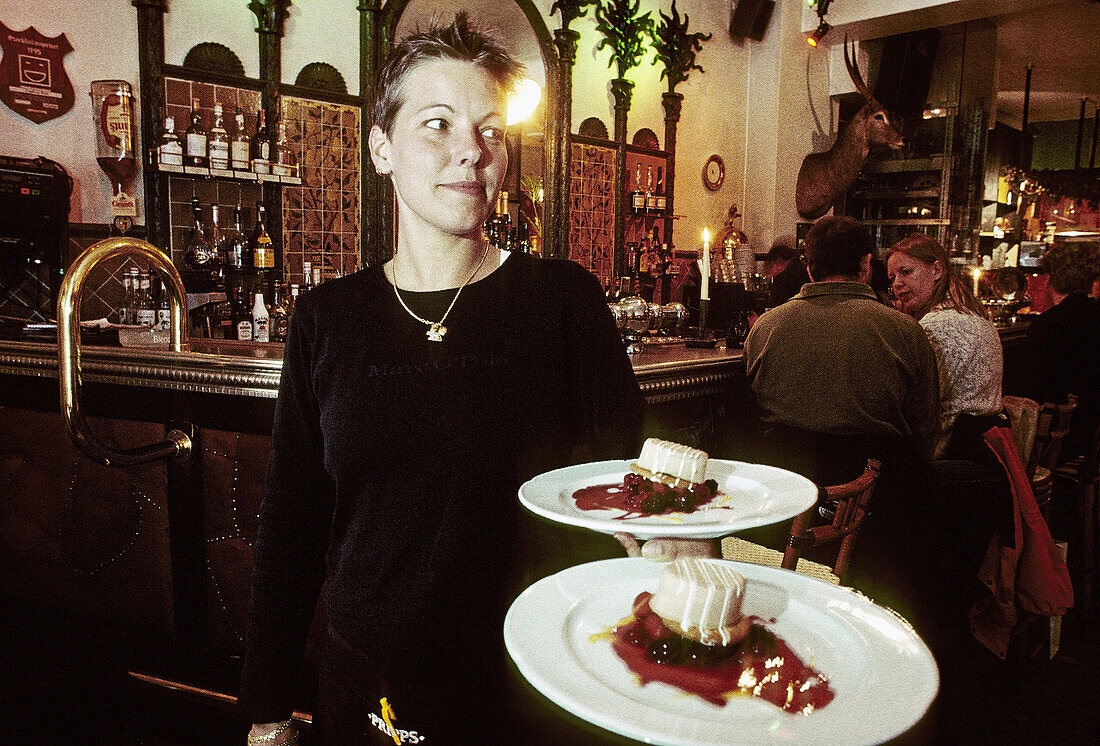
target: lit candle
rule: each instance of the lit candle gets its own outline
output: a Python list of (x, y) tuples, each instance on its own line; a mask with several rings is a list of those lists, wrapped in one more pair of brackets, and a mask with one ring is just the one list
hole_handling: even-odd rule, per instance
[(701, 285), (700, 300), (709, 300), (709, 280), (711, 271), (710, 262), (709, 235), (709, 231), (704, 228), (703, 233), (702, 255), (700, 261), (701, 277), (702, 281)]
[(979, 288), (979, 284), (981, 275), (981, 268), (977, 267), (972, 268), (973, 288), (973, 293), (976, 298), (980, 298)]

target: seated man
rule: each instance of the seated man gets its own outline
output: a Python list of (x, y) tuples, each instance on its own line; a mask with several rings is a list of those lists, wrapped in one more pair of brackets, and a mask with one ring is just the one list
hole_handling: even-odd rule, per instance
[(769, 300), (769, 307), (774, 307), (784, 303), (799, 292), (802, 286), (811, 281), (791, 235), (777, 237), (765, 257), (767, 274), (772, 278), (772, 287)]
[[(799, 472), (821, 485), (838, 484), (859, 476), (868, 457), (878, 458), (884, 464), (868, 518), (854, 552), (851, 568), (853, 583), (861, 576), (867, 581), (864, 589), (876, 597), (881, 590), (890, 606), (907, 605), (907, 599), (892, 597), (903, 583), (897, 576), (913, 557), (906, 549), (919, 550), (918, 539), (912, 535), (913, 510), (927, 490), (926, 464), (938, 426), (939, 394), (935, 357), (925, 332), (914, 319), (880, 303), (869, 285), (873, 245), (870, 234), (854, 218), (827, 217), (815, 223), (804, 243), (810, 281), (789, 301), (760, 316), (745, 341), (746, 377), (756, 398), (763, 429), (755, 459)], [(775, 546), (775, 537), (763, 532), (749, 538)], [(786, 524), (780, 524), (779, 538), (785, 538)]]

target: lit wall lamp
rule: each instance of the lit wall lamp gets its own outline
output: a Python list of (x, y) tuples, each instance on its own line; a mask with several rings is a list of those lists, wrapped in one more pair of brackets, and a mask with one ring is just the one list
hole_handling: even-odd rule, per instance
[(806, 40), (809, 45), (816, 48), (832, 27), (825, 19), (831, 0), (807, 0), (809, 6), (816, 9), (816, 12), (819, 18), (819, 23), (816, 29), (808, 36)]
[(536, 81), (529, 79), (524, 79), (516, 85), (508, 100), (507, 125), (510, 126), (526, 120), (536, 109), (541, 98), (541, 89)]

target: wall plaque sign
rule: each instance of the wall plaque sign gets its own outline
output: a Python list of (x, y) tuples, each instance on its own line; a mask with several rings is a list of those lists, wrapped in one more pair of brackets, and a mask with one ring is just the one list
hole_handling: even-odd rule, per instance
[(63, 58), (73, 50), (64, 33), (53, 38), (44, 36), (33, 27), (17, 32), (0, 23), (0, 44), (3, 54), (0, 64), (0, 101), (17, 113), (39, 124), (62, 115), (72, 108), (74, 101), (74, 90), (62, 63)]

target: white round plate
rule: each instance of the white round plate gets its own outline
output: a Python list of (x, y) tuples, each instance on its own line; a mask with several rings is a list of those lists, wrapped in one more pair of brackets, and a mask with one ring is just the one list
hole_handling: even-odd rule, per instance
[(906, 731), (920, 719), (937, 693), (939, 672), (928, 648), (905, 621), (855, 592), (789, 571), (744, 563), (732, 563), (747, 578), (743, 611), (760, 617), (808, 664), (827, 677), (836, 695), (831, 703), (810, 715), (791, 714), (754, 697), (735, 697), (722, 708), (660, 681), (643, 685), (614, 652), (608, 639), (592, 639), (630, 615), (633, 599), (642, 591), (654, 592), (666, 564), (625, 557), (579, 565), (538, 581), (516, 598), (505, 619), (504, 635), (507, 648), (522, 675), (551, 701), (579, 717), (608, 730), (649, 743), (673, 746), (729, 746), (733, 744), (870, 744), (884, 742)]
[(621, 510), (580, 510), (572, 496), (578, 489), (599, 484), (620, 484), (632, 463), (625, 460), (594, 462), (566, 467), (541, 474), (523, 484), (519, 491), (520, 502), (535, 514), (557, 522), (588, 528), (604, 533), (624, 532), (642, 539), (657, 537), (702, 538), (718, 538), (744, 529), (771, 524), (789, 519), (811, 507), (817, 501), (817, 487), (809, 480), (792, 472), (769, 466), (709, 458), (704, 477), (717, 481), (721, 493), (705, 507), (692, 513), (625, 517), (629, 514)]

